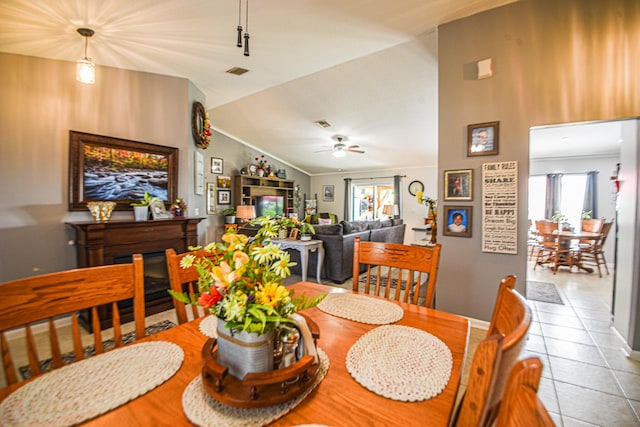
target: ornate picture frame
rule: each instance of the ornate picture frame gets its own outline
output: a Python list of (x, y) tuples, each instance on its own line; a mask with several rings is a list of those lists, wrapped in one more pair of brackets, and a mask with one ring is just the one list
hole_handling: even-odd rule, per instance
[(472, 214), (473, 206), (444, 206), (444, 217), (445, 221), (442, 225), (443, 235), (457, 237), (472, 237)]
[(476, 156), (499, 155), (499, 121), (495, 121), (493, 122), (488, 122), (468, 125), (467, 136), (467, 156), (470, 157)]
[(473, 169), (464, 169), (462, 170), (448, 170), (444, 171), (444, 193), (443, 191), (445, 201), (473, 201)]
[[(177, 198), (178, 178), (178, 148), (163, 146), (142, 142), (80, 132), (69, 130), (69, 198), (68, 211), (86, 211), (88, 201), (116, 201), (115, 211), (131, 210), (131, 203), (142, 199), (146, 190), (153, 197), (158, 197), (168, 206)], [(115, 176), (132, 181), (136, 184), (110, 189), (110, 183), (117, 184)], [(145, 176), (137, 179), (140, 170)]]

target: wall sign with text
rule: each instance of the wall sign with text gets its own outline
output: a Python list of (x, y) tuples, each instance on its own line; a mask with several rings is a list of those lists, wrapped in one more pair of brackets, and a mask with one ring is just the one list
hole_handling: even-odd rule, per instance
[(483, 190), (482, 203), (482, 252), (517, 254), (517, 210), (518, 206), (517, 183), (518, 161), (510, 161), (508, 162), (487, 163), (482, 165), (482, 186)]

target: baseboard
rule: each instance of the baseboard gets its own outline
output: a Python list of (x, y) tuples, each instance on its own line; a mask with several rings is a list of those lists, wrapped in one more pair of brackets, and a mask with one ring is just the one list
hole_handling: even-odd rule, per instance
[(490, 325), (490, 322), (483, 321), (478, 319), (471, 318), (464, 316), (462, 316), (469, 320), (471, 324), (471, 327), (474, 328), (483, 330), (487, 331)]

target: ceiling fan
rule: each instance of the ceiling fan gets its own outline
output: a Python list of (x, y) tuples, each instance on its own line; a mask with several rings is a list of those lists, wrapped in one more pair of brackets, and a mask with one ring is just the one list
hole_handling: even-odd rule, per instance
[(343, 142), (348, 140), (347, 136), (339, 135), (335, 135), (331, 138), (337, 142), (332, 148), (325, 150), (315, 151), (318, 152), (324, 152), (331, 151), (335, 157), (345, 157), (347, 152), (359, 153), (361, 154), (365, 153), (365, 151), (357, 149), (361, 146), (353, 144), (348, 146)]

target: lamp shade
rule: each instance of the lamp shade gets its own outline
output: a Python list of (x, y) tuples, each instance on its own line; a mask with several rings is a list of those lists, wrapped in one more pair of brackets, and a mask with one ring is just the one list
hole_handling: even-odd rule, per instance
[(251, 205), (244, 205), (240, 206), (237, 206), (236, 213), (236, 217), (240, 219), (246, 220), (255, 218), (256, 216), (255, 206)]
[(77, 61), (76, 72), (76, 79), (80, 82), (88, 84), (95, 84), (95, 66), (93, 62), (86, 58)]
[(394, 216), (399, 215), (399, 209), (398, 205), (393, 204), (383, 205), (383, 214), (391, 216)]

